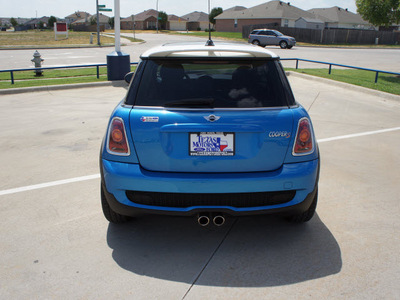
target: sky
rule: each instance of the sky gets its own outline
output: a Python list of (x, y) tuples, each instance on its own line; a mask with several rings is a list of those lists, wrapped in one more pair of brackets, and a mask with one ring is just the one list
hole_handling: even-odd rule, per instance
[[(0, 17), (21, 17), (26, 18), (48, 16), (54, 15), (59, 18), (63, 18), (79, 10), (88, 12), (93, 15), (96, 11), (96, 0), (69, 0), (65, 1), (47, 0), (0, 0)], [(168, 14), (173, 14), (181, 16), (194, 11), (202, 11), (207, 13), (208, 9), (208, 0), (145, 0), (120, 0), (120, 11), (121, 17), (125, 17), (139, 13), (151, 8), (156, 9), (157, 2), (160, 11), (164, 11)], [(293, 5), (304, 10), (315, 8), (338, 6), (343, 8), (347, 8), (355, 14), (356, 10), (355, 0), (288, 0), (284, 2), (289, 2)], [(249, 8), (269, 1), (267, 0), (210, 0), (210, 7), (220, 7), (227, 9), (236, 6), (244, 6)], [(114, 0), (98, 0), (100, 4), (107, 5), (105, 7), (114, 9)], [(113, 16), (113, 13), (102, 12), (109, 16)]]

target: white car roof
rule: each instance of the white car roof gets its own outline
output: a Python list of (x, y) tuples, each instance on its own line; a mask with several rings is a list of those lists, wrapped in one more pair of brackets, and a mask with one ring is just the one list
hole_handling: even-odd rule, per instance
[(238, 43), (221, 43), (215, 42), (215, 46), (206, 46), (205, 43), (173, 43), (161, 45), (148, 50), (141, 55), (141, 58), (154, 58), (175, 57), (179, 57), (186, 58), (184, 57), (207, 58), (218, 57), (247, 58), (279, 58), (276, 54), (264, 48), (250, 44)]

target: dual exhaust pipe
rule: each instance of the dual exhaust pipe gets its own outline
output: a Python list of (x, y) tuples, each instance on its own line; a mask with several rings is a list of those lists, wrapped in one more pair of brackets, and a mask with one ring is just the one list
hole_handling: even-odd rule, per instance
[[(206, 214), (202, 213), (204, 214), (199, 214), (197, 218), (197, 221), (199, 225), (204, 227), (209, 225), (211, 221), (211, 219), (208, 214)], [(225, 221), (225, 217), (221, 214), (216, 214), (212, 217), (212, 221), (214, 225), (219, 227), (220, 226), (224, 225)]]

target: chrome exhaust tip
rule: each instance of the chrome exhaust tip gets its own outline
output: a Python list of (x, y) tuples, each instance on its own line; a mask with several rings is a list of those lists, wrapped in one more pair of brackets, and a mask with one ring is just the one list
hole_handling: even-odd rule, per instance
[(220, 226), (224, 225), (225, 221), (225, 220), (224, 216), (220, 215), (216, 215), (213, 219), (213, 222), (215, 226)]
[(210, 221), (209, 217), (206, 215), (199, 215), (197, 219), (197, 221), (199, 225), (204, 227), (205, 226), (209, 225)]

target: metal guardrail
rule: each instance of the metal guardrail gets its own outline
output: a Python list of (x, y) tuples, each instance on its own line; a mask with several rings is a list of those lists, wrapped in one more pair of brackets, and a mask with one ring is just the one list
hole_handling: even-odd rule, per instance
[[(295, 60), (296, 62), (296, 69), (298, 69), (299, 61), (320, 64), (329, 65), (329, 74), (331, 74), (332, 66), (336, 66), (367, 71), (376, 72), (375, 79), (376, 84), (378, 80), (379, 73), (381, 73), (400, 76), (400, 73), (366, 68), (352, 66), (346, 65), (327, 62), (317, 61), (305, 59), (297, 58), (281, 58), (282, 61)], [(92, 64), (90, 65), (76, 65), (70, 66), (52, 67), (36, 68), (18, 69), (0, 70), (0, 73), (9, 72), (11, 77), (11, 83), (14, 84), (14, 72), (26, 71), (45, 70), (60, 69), (64, 69), (83, 68), (96, 67), (96, 74), (99, 79), (99, 68), (108, 65), (106, 64)], [(131, 62), (131, 65), (137, 65), (139, 62)]]
[(378, 70), (352, 66), (340, 64), (325, 62), (296, 58), (281, 58), (281, 60), (295, 60), (296, 62), (296, 69), (298, 69), (299, 60), (300, 61), (321, 64), (329, 65), (329, 74), (331, 74), (332, 68), (332, 66), (335, 66), (348, 68), (361, 70), (374, 72), (376, 73), (375, 78), (375, 84), (376, 82), (377, 84), (378, 80), (379, 73), (383, 73), (392, 75), (396, 75), (400, 76), (400, 73), (387, 71)]
[[(0, 70), (0, 73), (10, 72), (11, 82), (11, 84), (14, 84), (14, 74), (15, 72), (26, 71), (48, 70), (61, 69), (68, 69), (85, 68), (96, 67), (96, 74), (98, 79), (100, 75), (99, 67), (107, 66), (107, 64), (91, 64), (89, 65), (76, 65), (68, 66), (52, 67), (32, 68), (20, 69), (16, 69)], [(137, 65), (139, 63), (137, 62), (132, 62), (129, 64), (133, 65)]]

